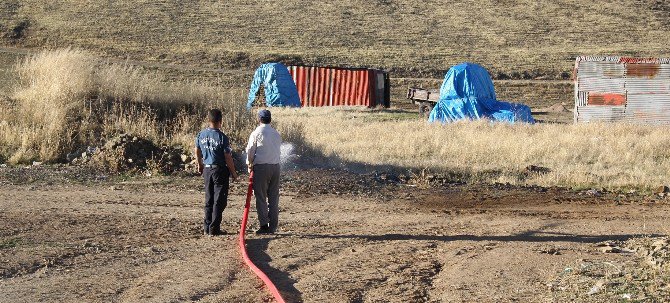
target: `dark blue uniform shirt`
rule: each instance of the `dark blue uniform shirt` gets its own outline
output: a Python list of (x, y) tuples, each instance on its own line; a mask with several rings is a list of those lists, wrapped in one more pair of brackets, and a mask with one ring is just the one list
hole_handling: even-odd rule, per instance
[(203, 163), (206, 165), (213, 165), (226, 166), (225, 159), (225, 154), (233, 152), (230, 146), (229, 138), (222, 132), (218, 129), (208, 128), (201, 131), (196, 138), (195, 145), (201, 150), (203, 157)]

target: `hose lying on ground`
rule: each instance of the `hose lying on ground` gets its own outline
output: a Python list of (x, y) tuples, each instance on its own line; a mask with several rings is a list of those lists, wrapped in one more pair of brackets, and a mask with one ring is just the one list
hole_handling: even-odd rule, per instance
[(239, 236), (239, 244), (243, 259), (246, 264), (263, 282), (269, 291), (273, 296), (276, 302), (281, 303), (285, 303), (285, 302), (278, 290), (271, 280), (267, 276), (265, 273), (256, 266), (254, 264), (250, 259), (247, 252), (245, 241), (245, 233), (248, 217), (250, 207), (250, 203), (252, 195), (253, 185), (253, 172), (251, 172), (249, 180), (249, 184), (246, 199), (242, 220)]

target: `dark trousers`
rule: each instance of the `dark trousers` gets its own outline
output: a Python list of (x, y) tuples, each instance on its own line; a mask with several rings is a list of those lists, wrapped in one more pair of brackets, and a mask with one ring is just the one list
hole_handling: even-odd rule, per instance
[(253, 188), (256, 199), (256, 206), (259, 222), (261, 226), (265, 226), (269, 225), (270, 229), (274, 231), (278, 227), (279, 200), (280, 164), (259, 164), (253, 166), (254, 176)]
[(229, 172), (226, 166), (220, 166), (216, 168), (211, 168), (205, 167), (203, 173), (205, 188), (204, 226), (205, 233), (213, 234), (221, 232), (220, 226), (222, 221), (222, 214), (227, 205), (229, 186)]

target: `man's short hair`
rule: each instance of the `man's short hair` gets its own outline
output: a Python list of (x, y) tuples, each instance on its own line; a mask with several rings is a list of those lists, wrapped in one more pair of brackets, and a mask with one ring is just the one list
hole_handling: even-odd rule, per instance
[(222, 114), (221, 110), (217, 109), (211, 109), (208, 113), (208, 118), (209, 122), (216, 123), (222, 122)]
[(269, 110), (263, 109), (258, 112), (258, 116), (261, 123), (266, 124), (272, 123), (271, 122), (272, 118), (271, 117), (271, 113)]

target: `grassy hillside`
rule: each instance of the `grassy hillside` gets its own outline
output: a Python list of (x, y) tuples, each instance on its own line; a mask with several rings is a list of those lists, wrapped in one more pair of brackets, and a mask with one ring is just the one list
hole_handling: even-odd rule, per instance
[(4, 0), (0, 5), (0, 30), (3, 43), (30, 47), (51, 46), (78, 46), (105, 56), (122, 57), (171, 63), (187, 63), (205, 67), (248, 68), (270, 59), (305, 63), (379, 67), (396, 71), (396, 75), (419, 76), (440, 76), (450, 66), (462, 61), (473, 61), (488, 67), (496, 78), (544, 78), (557, 79), (569, 77), (575, 56), (582, 54), (608, 54), (646, 56), (669, 56), (670, 5), (665, 1), (616, 0), (612, 1), (542, 0), (509, 1), (474, 0), (451, 3), (444, 1), (384, 0), (352, 0), (318, 1), (297, 0), (275, 1), (207, 1), (149, 0), (89, 1)]

